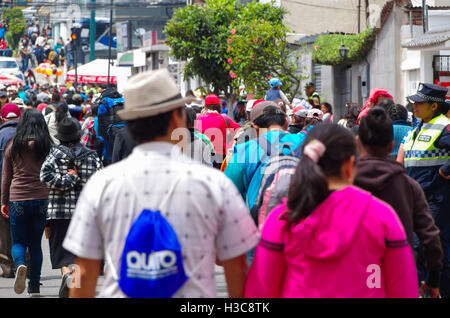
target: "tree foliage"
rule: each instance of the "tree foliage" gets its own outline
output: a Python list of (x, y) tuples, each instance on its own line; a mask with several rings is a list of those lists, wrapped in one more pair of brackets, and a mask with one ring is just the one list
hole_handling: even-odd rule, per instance
[(8, 26), (8, 33), (6, 36), (8, 40), (8, 45), (14, 49), (17, 49), (20, 39), (25, 33), (26, 29), (26, 22), (23, 13), (21, 9), (16, 7), (11, 8), (5, 8), (3, 12), (3, 19), (4, 23)]
[(191, 5), (178, 9), (171, 20), (167, 24), (164, 31), (167, 35), (166, 43), (171, 47), (171, 54), (177, 59), (186, 60), (185, 77), (199, 76), (208, 84), (212, 84), (214, 92), (225, 91), (236, 92), (239, 87), (244, 85), (247, 90), (263, 97), (268, 86), (268, 77), (279, 77), (282, 81), (285, 92), (298, 90), (302, 77), (298, 69), (298, 57), (289, 50), (289, 45), (286, 39), (288, 30), (283, 23), (283, 18), (286, 12), (283, 8), (278, 8), (272, 5), (253, 2), (244, 4), (236, 0), (208, 0), (204, 6)]
[(292, 96), (296, 95), (300, 88), (300, 81), (304, 78), (301, 74), (300, 70), (299, 56), (289, 46), (286, 35), (289, 31), (282, 21), (287, 11), (281, 7), (277, 8), (269, 4), (263, 4), (255, 2), (251, 2), (240, 10), (237, 19), (230, 25), (227, 51), (228, 55), (228, 67), (230, 76), (234, 78), (232, 84), (235, 88), (242, 84), (248, 88), (254, 88), (257, 98), (264, 98), (265, 92), (268, 87), (268, 80), (272, 77), (278, 77), (283, 83), (282, 89)]
[(230, 84), (231, 80), (224, 66), (226, 63), (226, 41), (228, 33), (228, 27), (232, 21), (236, 16), (236, 0), (209, 0), (205, 6), (193, 5), (189, 5), (183, 8), (177, 9), (171, 20), (167, 23), (164, 31), (167, 35), (166, 42), (171, 48), (171, 54), (177, 59), (186, 60), (185, 78), (192, 77), (196, 75), (200, 76), (205, 82), (212, 85), (216, 94), (221, 90), (226, 90)]
[[(341, 34), (330, 34), (318, 36), (314, 44), (313, 58), (313, 62), (328, 65), (337, 65), (347, 63), (357, 62), (363, 59), (371, 49), (375, 39), (374, 28), (367, 28), (364, 32), (355, 35)], [(340, 55), (339, 50), (342, 44), (345, 44), (345, 46), (348, 50), (347, 56), (343, 58)]]

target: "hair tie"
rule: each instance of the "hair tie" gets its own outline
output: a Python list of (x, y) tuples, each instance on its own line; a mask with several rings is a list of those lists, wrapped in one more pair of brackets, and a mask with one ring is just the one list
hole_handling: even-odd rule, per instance
[(305, 146), (303, 153), (308, 157), (315, 163), (317, 164), (320, 159), (324, 154), (326, 152), (326, 148), (324, 144), (320, 141), (316, 139), (314, 139)]

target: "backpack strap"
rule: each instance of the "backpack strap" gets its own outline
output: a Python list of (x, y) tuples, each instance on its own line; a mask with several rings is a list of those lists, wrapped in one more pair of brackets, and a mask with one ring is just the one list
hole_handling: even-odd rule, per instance
[[(108, 125), (106, 134), (107, 140), (107, 145), (105, 145), (106, 152), (110, 151), (111, 153), (111, 155), (106, 157), (109, 161), (112, 161), (113, 143), (112, 145), (110, 133), (111, 135), (111, 129), (115, 127), (120, 128), (120, 127), (124, 127), (127, 125), (125, 124), (112, 124)], [(107, 150), (106, 148), (107, 146)]]
[[(270, 157), (272, 154), (272, 145), (265, 135), (257, 139), (258, 144), (263, 150), (267, 157)], [(281, 139), (285, 137), (288, 134), (286, 133), (282, 133), (279, 137), (277, 142), (277, 146), (280, 143)], [(283, 144), (283, 148), (286, 145), (290, 146), (288, 145), (290, 144)]]
[(270, 157), (271, 155), (271, 151), (272, 147), (270, 141), (264, 136), (263, 136), (257, 139), (257, 141), (258, 145), (263, 149), (264, 153), (267, 157)]
[(227, 118), (224, 117), (228, 117), (223, 114), (220, 114), (225, 123), (226, 128), (229, 128), (229, 119)]

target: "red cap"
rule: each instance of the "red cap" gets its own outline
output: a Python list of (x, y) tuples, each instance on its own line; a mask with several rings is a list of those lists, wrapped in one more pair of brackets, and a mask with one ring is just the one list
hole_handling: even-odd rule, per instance
[(48, 105), (44, 103), (42, 103), (38, 105), (37, 108), (40, 112), (43, 112), (44, 109), (48, 107)]
[(205, 105), (215, 105), (219, 104), (220, 106), (220, 100), (217, 95), (211, 94), (207, 96), (206, 95), (205, 101)]
[(254, 107), (258, 104), (262, 102), (263, 102), (267, 101), (263, 99), (258, 99), (260, 100), (256, 100), (253, 104), (253, 108)]
[(297, 106), (299, 107), (294, 108), (292, 112), (293, 113), (295, 113), (301, 110), (304, 110), (306, 108), (302, 106)]
[(17, 105), (13, 104), (7, 104), (3, 106), (1, 110), (1, 118), (6, 119), (20, 118), (21, 117), (21, 113), (20, 109)]

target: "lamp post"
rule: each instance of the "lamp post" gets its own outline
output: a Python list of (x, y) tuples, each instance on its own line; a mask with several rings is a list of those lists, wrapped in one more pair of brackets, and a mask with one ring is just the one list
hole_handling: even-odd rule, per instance
[(348, 51), (349, 49), (345, 47), (345, 45), (343, 42), (341, 46), (339, 49), (339, 53), (342, 58), (346, 58), (348, 53)]
[(91, 10), (90, 27), (90, 61), (96, 60), (95, 59), (95, 44), (96, 30), (95, 19), (96, 15), (95, 12), (95, 8), (96, 0), (91, 0), (91, 4), (92, 6)]
[[(369, 92), (370, 86), (370, 64), (365, 55), (364, 58), (364, 59), (367, 65), (366, 68), (366, 80), (361, 83), (364, 88), (366, 92)], [(349, 49), (344, 45), (346, 44), (342, 43), (340, 48), (339, 49), (339, 53), (342, 59), (346, 59), (348, 55)], [(355, 39), (347, 39), (350, 41), (358, 41)], [(349, 65), (349, 69), (351, 66), (352, 65)]]
[(109, 39), (109, 49), (108, 68), (108, 87), (110, 87), (110, 71), (111, 67), (112, 51), (112, 36), (113, 18), (113, 0), (111, 0), (110, 6), (111, 4), (110, 13), (110, 20)]

